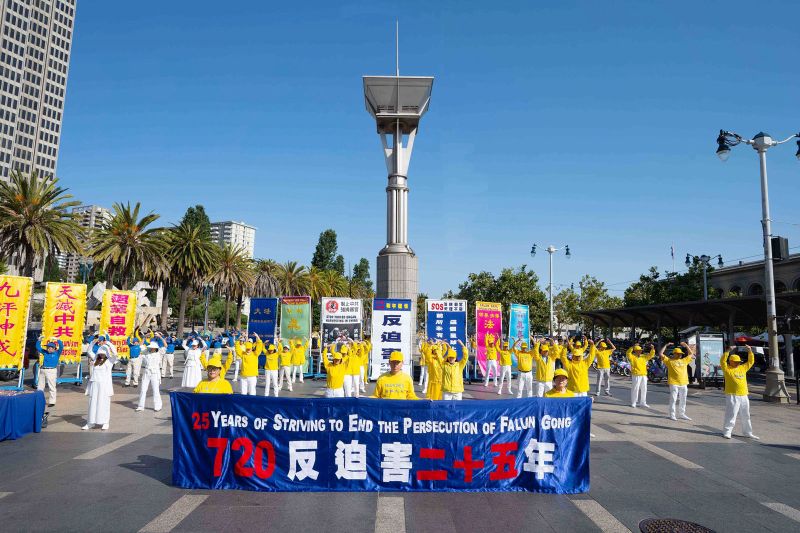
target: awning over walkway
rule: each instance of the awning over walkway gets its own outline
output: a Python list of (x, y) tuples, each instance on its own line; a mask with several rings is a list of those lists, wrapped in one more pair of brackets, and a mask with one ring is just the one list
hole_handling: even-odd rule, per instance
[[(581, 313), (600, 326), (611, 327), (633, 327), (651, 330), (659, 328), (683, 328), (689, 326), (707, 326), (727, 329), (731, 327), (766, 327), (766, 303), (764, 295), (754, 296), (728, 298), (633, 307), (595, 310)], [(776, 295), (776, 305), (778, 317), (800, 314), (800, 292), (784, 292)]]

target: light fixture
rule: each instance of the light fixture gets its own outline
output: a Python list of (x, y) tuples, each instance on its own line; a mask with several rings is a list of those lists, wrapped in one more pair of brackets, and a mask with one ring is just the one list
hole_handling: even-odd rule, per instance
[(717, 140), (718, 146), (716, 153), (722, 162), (727, 161), (730, 154), (730, 147), (725, 137), (725, 132), (721, 129)]
[(565, 248), (565, 254), (567, 258), (570, 258), (571, 256), (570, 250), (568, 245), (566, 245)]
[(690, 267), (691, 265), (691, 261), (690, 256), (688, 253), (686, 256), (685, 263), (686, 267)]
[(531, 257), (535, 257), (536, 253), (537, 244), (533, 244), (530, 252), (531, 256)]
[(721, 256), (722, 255), (718, 256), (718, 263), (717, 263), (720, 268), (724, 266), (723, 260)]
[[(798, 149), (796, 153), (796, 157), (800, 160), (800, 140), (798, 140), (797, 143)], [(798, 137), (800, 137), (800, 133), (799, 132)]]

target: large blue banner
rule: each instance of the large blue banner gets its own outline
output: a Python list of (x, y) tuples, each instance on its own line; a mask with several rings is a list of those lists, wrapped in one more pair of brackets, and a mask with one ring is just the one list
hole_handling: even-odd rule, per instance
[(463, 356), (458, 340), (467, 345), (466, 329), (467, 319), (466, 321), (467, 305), (466, 300), (430, 300), (426, 301), (426, 338), (436, 340), (443, 340), (449, 343), (456, 351), (458, 361)]
[(273, 343), (275, 338), (276, 332), (278, 313), (278, 298), (252, 298), (250, 301), (250, 311), (248, 319), (248, 333), (257, 333), (266, 344)]
[(525, 491), (555, 493), (576, 493), (589, 491), (589, 441), (591, 402), (589, 398), (554, 399), (536, 398), (513, 400), (417, 401), (320, 398), (303, 399), (171, 392), (173, 431), (173, 485), (190, 489), (236, 489), (262, 491)]

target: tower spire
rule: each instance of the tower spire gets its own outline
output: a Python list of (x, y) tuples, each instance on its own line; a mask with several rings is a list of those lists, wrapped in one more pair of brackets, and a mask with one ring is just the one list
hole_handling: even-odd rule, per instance
[(399, 19), (396, 19), (396, 76), (399, 77)]

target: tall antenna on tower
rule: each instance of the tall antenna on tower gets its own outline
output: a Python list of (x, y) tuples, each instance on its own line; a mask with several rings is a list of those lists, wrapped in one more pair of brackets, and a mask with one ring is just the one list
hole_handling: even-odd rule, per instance
[(396, 76), (400, 77), (399, 76), (399, 19), (396, 19)]

